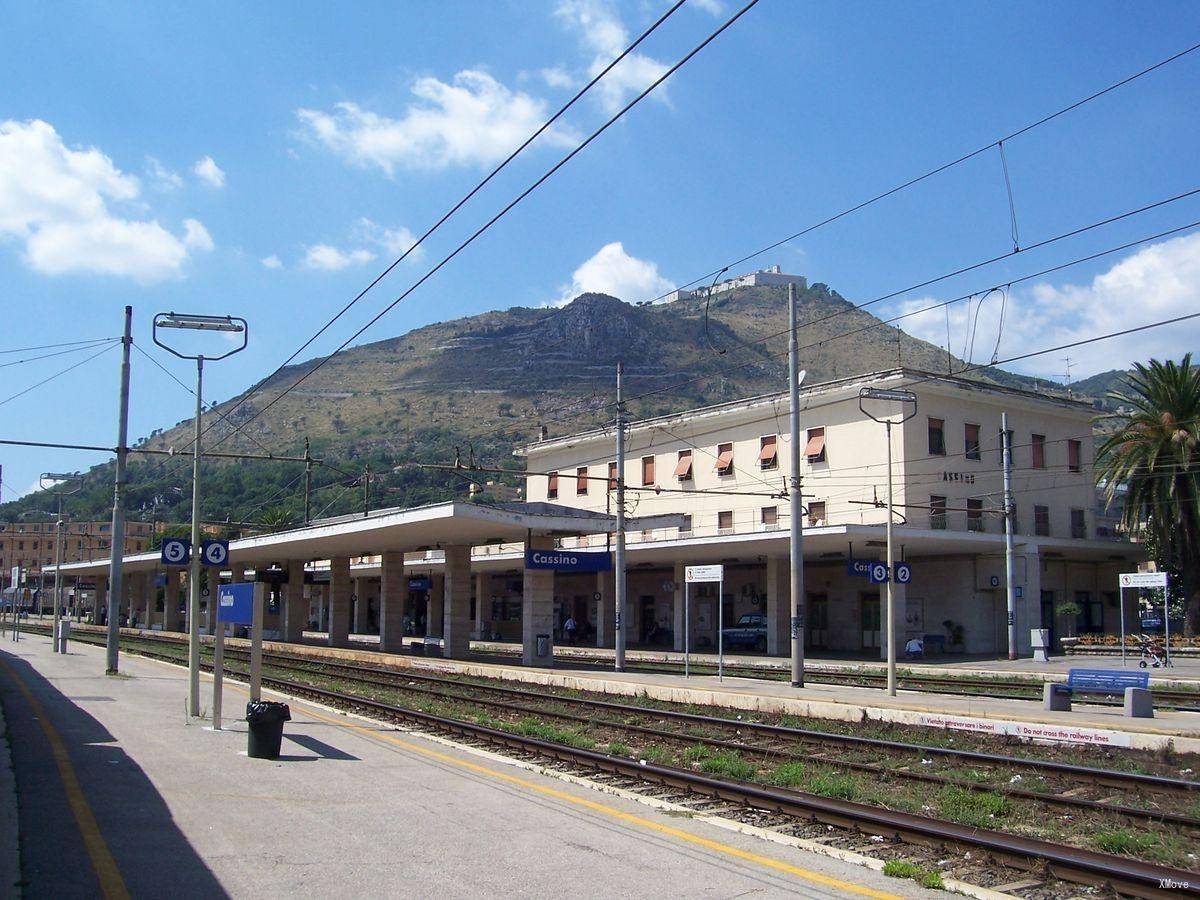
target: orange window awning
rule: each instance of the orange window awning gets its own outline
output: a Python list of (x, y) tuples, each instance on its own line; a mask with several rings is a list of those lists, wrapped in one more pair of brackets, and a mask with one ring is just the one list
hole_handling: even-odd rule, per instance
[(814, 434), (809, 437), (805, 450), (805, 455), (810, 459), (818, 457), (823, 454), (825, 446), (825, 436), (823, 432), (819, 434)]
[(725, 471), (731, 469), (733, 465), (733, 450), (726, 450), (719, 453), (717, 459), (715, 468), (719, 472)]
[(776, 459), (777, 453), (777, 443), (773, 440), (766, 443), (761, 447), (759, 459), (761, 463), (767, 463), (772, 462)]
[(679, 458), (674, 474), (676, 478), (683, 479), (691, 478), (692, 466), (692, 456), (689, 454)]

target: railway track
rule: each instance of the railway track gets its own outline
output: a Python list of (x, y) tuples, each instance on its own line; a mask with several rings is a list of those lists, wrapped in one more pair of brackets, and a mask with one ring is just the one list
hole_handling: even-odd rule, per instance
[[(408, 722), (562, 762), (693, 793), (804, 822), (812, 822), (935, 847), (950, 845), (983, 850), (996, 860), (1021, 870), (1087, 884), (1109, 883), (1120, 892), (1138, 896), (1179, 895), (1179, 890), (1160, 891), (1160, 883), (1200, 885), (1200, 874), (1135, 860), (850, 801), (748, 782), (720, 779), (685, 769), (574, 747), (337, 689), (264, 673), (264, 683), (294, 694), (391, 720)], [(552, 695), (496, 685), (482, 685), (420, 673), (266, 653), (263, 665), (273, 671), (342, 681), (446, 701), (637, 733), (655, 740), (672, 740), (774, 756), (811, 759), (811, 754), (796, 754), (777, 742), (824, 742), (842, 748), (835, 763), (840, 766), (893, 777), (897, 774), (878, 765), (846, 759), (846, 749), (907, 753), (1053, 773), (1055, 777), (1106, 786), (1195, 797), (1200, 784), (1182, 779), (1082, 767), (1053, 761), (1006, 757), (953, 748), (918, 746), (858, 736), (841, 735), (598, 700)], [(1012, 788), (1011, 796), (1158, 822), (1195, 834), (1200, 822), (1189, 815), (1116, 806), (1076, 797), (1059, 797)], [(157, 652), (167, 645), (182, 648), (181, 640), (143, 638), (132, 641), (148, 646), (133, 650), (174, 663), (182, 662), (178, 654)], [(671, 731), (660, 726), (666, 723), (732, 730), (740, 734), (737, 740)], [(899, 775), (932, 783), (955, 783), (953, 779), (918, 771)], [(742, 731), (769, 739), (767, 745), (754, 747), (741, 737)], [(227, 659), (240, 660), (249, 655), (244, 651), (227, 647)]]
[[(903, 674), (898, 676), (899, 689), (962, 696), (986, 696), (999, 699), (1031, 700), (1040, 698), (1042, 689), (1041, 681), (969, 676), (947, 676)], [(805, 681), (810, 683), (875, 687), (886, 685), (886, 673), (867, 670), (837, 670), (805, 668)], [(1155, 705), (1159, 708), (1200, 712), (1200, 691), (1168, 688), (1152, 688)], [(741, 663), (726, 663), (723, 668), (725, 675), (760, 680), (785, 681), (790, 679), (790, 673), (776, 667)], [(683, 670), (683, 664), (672, 660), (627, 659), (625, 669), (631, 671), (677, 673)], [(598, 670), (612, 668), (587, 655), (573, 655), (569, 651), (563, 656), (573, 664)], [(717, 665), (707, 662), (691, 662), (690, 671), (697, 675), (717, 675)], [(1094, 695), (1083, 701), (1095, 705), (1122, 706), (1123, 699)], [(478, 655), (508, 659), (520, 657), (519, 653), (502, 650), (487, 650)]]

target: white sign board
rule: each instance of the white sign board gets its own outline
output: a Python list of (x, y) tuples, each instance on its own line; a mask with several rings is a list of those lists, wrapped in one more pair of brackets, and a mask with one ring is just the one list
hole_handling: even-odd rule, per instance
[(1119, 584), (1121, 588), (1166, 587), (1168, 583), (1168, 575), (1164, 572), (1136, 572), (1134, 573), (1123, 573), (1119, 575)]
[(685, 570), (685, 578), (687, 583), (695, 583), (718, 582), (723, 581), (723, 565), (702, 565), (700, 566), (687, 566)]

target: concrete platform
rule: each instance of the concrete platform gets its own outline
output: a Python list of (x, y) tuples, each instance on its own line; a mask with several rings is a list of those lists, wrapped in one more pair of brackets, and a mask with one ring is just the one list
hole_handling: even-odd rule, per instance
[[(27, 896), (291, 897), (295, 896), (438, 897), (863, 896), (923, 896), (928, 891), (857, 866), (721, 829), (704, 822), (662, 814), (639, 803), (506, 765), (423, 737), (297, 701), (279, 762), (247, 759), (244, 722), (217, 733), (184, 716), (185, 672), (174, 666), (124, 655), (119, 678), (103, 676), (103, 649), (76, 643), (67, 657), (51, 654), (48, 638), (32, 636), (0, 647), (0, 696), (12, 731)], [(226, 708), (231, 714), (245, 699), (240, 687), (227, 682)]]

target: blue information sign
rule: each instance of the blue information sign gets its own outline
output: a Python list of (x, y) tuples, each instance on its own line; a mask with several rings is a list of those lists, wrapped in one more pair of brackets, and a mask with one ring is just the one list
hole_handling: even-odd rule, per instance
[(863, 577), (869, 577), (871, 567), (875, 561), (871, 560), (851, 558), (847, 560), (847, 573), (850, 576)]
[(201, 562), (203, 566), (217, 567), (224, 566), (229, 560), (229, 546), (228, 541), (216, 540), (206, 540), (202, 542), (201, 557)]
[(881, 562), (875, 562), (870, 565), (869, 576), (871, 583), (884, 583), (888, 581), (888, 569), (887, 565)]
[(409, 589), (416, 591), (429, 591), (432, 585), (430, 577), (420, 576), (418, 577), (413, 577), (409, 579)]
[(894, 567), (894, 579), (896, 583), (906, 585), (911, 582), (912, 572), (910, 564), (903, 562), (897, 562)]
[(548, 550), (532, 549), (525, 552), (525, 569), (550, 570), (564, 572), (598, 572), (612, 570), (612, 556), (606, 552), (587, 552), (567, 550)]
[(247, 625), (252, 624), (253, 616), (253, 608), (255, 584), (250, 582), (220, 585), (218, 593), (218, 621)]

